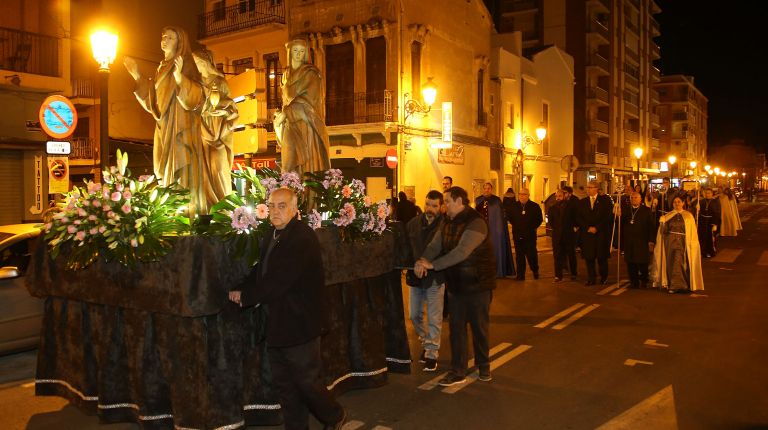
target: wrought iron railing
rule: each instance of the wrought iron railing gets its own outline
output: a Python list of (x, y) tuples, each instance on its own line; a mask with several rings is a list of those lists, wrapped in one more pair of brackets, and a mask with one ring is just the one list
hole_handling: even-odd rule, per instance
[(50, 76), (59, 76), (59, 38), (35, 33), (0, 27), (0, 69), (11, 71)]
[(93, 80), (89, 79), (72, 79), (71, 83), (72, 85), (72, 92), (71, 96), (74, 98), (95, 98), (96, 96), (95, 86)]
[(394, 113), (393, 102), (393, 93), (390, 89), (370, 92), (352, 93), (345, 95), (330, 95), (326, 97), (326, 125), (338, 125), (392, 121)]
[(280, 23), (285, 24), (285, 0), (257, 0), (244, 2), (237, 5), (217, 9), (199, 16), (199, 37), (204, 38), (247, 29), (270, 23)]
[(95, 142), (95, 138), (85, 137), (76, 137), (70, 139), (71, 145), (71, 152), (69, 156), (70, 159), (96, 159)]

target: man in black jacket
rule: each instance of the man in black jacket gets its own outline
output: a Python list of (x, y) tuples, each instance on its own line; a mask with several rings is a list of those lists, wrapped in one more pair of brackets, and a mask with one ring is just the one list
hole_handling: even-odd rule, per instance
[(587, 187), (587, 197), (579, 201), (577, 216), (582, 240), (581, 253), (586, 264), (588, 277), (586, 285), (595, 285), (597, 276), (595, 263), (596, 259), (599, 267), (601, 285), (607, 283), (608, 273), (608, 259), (610, 255), (611, 239), (613, 224), (612, 200), (608, 195), (598, 196), (599, 185), (597, 181), (591, 181)]
[(345, 411), (326, 388), (322, 377), (321, 336), (326, 326), (326, 311), (324, 291), (324, 273), (320, 245), (315, 233), (308, 225), (298, 220), (297, 196), (291, 189), (282, 188), (271, 192), (268, 203), (270, 220), (273, 226), (262, 241), (260, 260), (237, 291), (230, 291), (230, 299), (242, 306), (264, 305), (267, 309), (266, 339), (274, 386), (278, 392), (286, 429), (307, 429), (310, 409), (328, 429), (340, 429), (346, 417)]
[(564, 194), (562, 215), (563, 219), (563, 234), (560, 243), (560, 254), (563, 259), (561, 263), (564, 268), (567, 261), (571, 280), (576, 280), (578, 275), (576, 251), (578, 244), (578, 233), (579, 227), (577, 219), (577, 214), (579, 202), (579, 198), (573, 194), (573, 187), (567, 186), (563, 187)]
[(526, 269), (526, 258), (533, 273), (534, 279), (539, 279), (539, 270), (537, 248), (537, 230), (543, 221), (543, 217), (541, 207), (536, 203), (529, 200), (529, 190), (524, 188), (519, 191), (518, 196), (519, 200), (512, 204), (511, 216), (510, 221), (512, 225), (514, 246), (515, 246), (517, 280), (524, 280)]
[(475, 360), (479, 370), (477, 379), (484, 381), (491, 381), (489, 349), (489, 310), (492, 297), (492, 291), (496, 285), (496, 264), (487, 225), (478, 212), (470, 207), (467, 192), (459, 187), (452, 187), (444, 193), (447, 218), (413, 268), (417, 276), (424, 277), (429, 269), (444, 270), (449, 297), (450, 319), (451, 372), (437, 383), (442, 386), (448, 386), (465, 383), (468, 364), (467, 335), (467, 323), (471, 327)]
[(656, 239), (656, 232), (654, 216), (649, 208), (641, 204), (642, 196), (637, 192), (631, 192), (629, 204), (622, 204), (620, 213), (622, 226), (622, 247), (630, 279), (630, 288), (646, 288), (648, 283), (649, 266)]
[[(419, 279), (408, 275), (410, 290), (410, 317), (417, 335), (422, 346), (422, 351), (419, 361), (424, 363), (423, 371), (431, 372), (437, 370), (437, 361), (439, 353), (443, 315), (445, 280), (442, 272), (431, 271), (424, 277)], [(421, 257), (427, 245), (442, 226), (442, 219), (441, 208), (443, 204), (443, 194), (435, 190), (431, 190), (426, 196), (424, 212), (409, 221), (407, 225), (407, 229), (409, 240), (412, 250), (412, 255)], [(426, 305), (426, 314), (424, 309)]]

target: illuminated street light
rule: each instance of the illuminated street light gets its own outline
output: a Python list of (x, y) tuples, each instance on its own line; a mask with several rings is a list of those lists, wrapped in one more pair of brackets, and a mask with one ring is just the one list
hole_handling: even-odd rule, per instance
[(638, 182), (640, 179), (640, 160), (644, 152), (642, 147), (638, 147), (634, 148), (633, 152), (637, 160), (637, 176)]
[(674, 164), (676, 163), (677, 159), (678, 158), (674, 155), (670, 155), (668, 158), (669, 166), (669, 168), (671, 179), (674, 179)]
[(437, 91), (437, 86), (432, 80), (433, 78), (429, 77), (427, 83), (423, 84), (421, 89), (423, 102), (421, 104), (418, 100), (410, 98), (408, 93), (404, 94), (406, 100), (404, 105), (405, 119), (406, 121), (413, 113), (419, 113), (425, 115), (431, 111), (431, 108), (436, 99)]
[(108, 92), (109, 84), (110, 66), (116, 57), (118, 40), (118, 36), (108, 31), (101, 30), (93, 33), (90, 38), (92, 47), (93, 57), (99, 64), (100, 88), (100, 139), (99, 143), (100, 165), (100, 172), (108, 168), (109, 160), (109, 150), (108, 103)]

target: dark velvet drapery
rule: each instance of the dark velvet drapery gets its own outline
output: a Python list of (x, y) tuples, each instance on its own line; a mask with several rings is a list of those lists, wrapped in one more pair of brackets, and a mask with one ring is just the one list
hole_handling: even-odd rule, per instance
[[(279, 405), (271, 388), (271, 377), (263, 335), (264, 314), (260, 307), (242, 309), (227, 300), (227, 291), (245, 276), (249, 267), (228, 257), (226, 244), (216, 238), (193, 236), (180, 238), (171, 252), (160, 262), (140, 265), (133, 269), (100, 261), (79, 272), (67, 271), (49, 258), (44, 245), (38, 247), (28, 274), (28, 288), (33, 295), (45, 298), (45, 313), (38, 357), (36, 394), (63, 396), (87, 412), (98, 414), (103, 422), (136, 421), (143, 428), (237, 429), (249, 425), (274, 425), (281, 421)], [(400, 235), (388, 233), (372, 242), (343, 243), (334, 229), (317, 230), (323, 250), (329, 301), (330, 331), (322, 340), (325, 377), (328, 388), (337, 392), (385, 385), (388, 371), (410, 372), (410, 354), (405, 330), (400, 279), (398, 253)]]

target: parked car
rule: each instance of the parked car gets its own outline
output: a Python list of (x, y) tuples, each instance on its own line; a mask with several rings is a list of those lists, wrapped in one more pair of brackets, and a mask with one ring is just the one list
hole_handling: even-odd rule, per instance
[(37, 238), (41, 233), (41, 229), (33, 224), (0, 225), (0, 355), (35, 348), (38, 344), (42, 324), (43, 308), (43, 300), (30, 295), (24, 283), (25, 273), (28, 267), (37, 242)]

